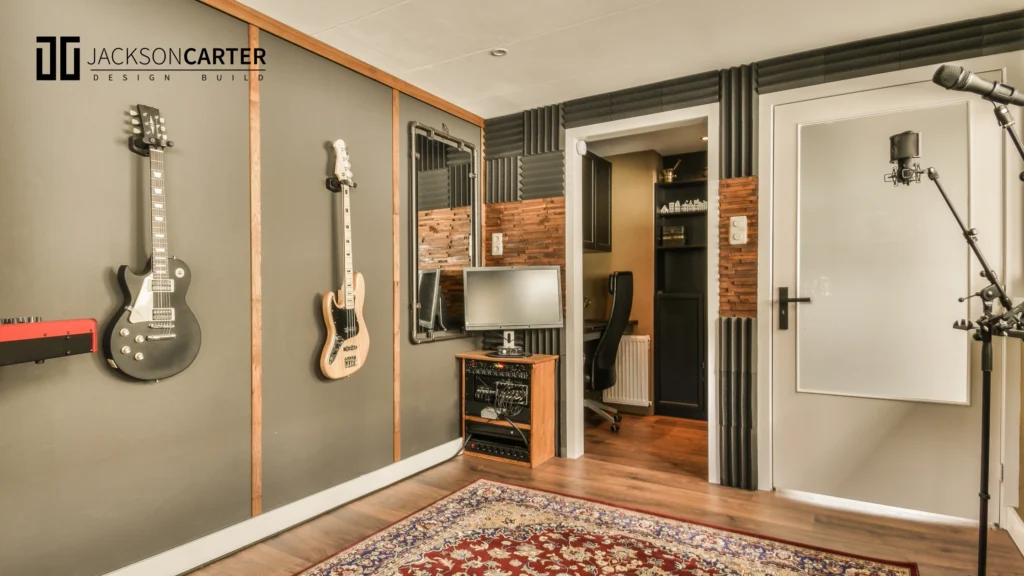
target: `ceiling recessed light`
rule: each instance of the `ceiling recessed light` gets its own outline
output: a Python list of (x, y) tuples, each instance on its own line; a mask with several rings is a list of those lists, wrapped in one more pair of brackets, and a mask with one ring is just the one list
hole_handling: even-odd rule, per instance
[(704, 136), (700, 139), (705, 142), (708, 141), (708, 136)]
[(500, 57), (504, 56), (508, 54), (508, 50), (503, 48), (497, 48), (490, 51), (490, 54), (495, 57)]

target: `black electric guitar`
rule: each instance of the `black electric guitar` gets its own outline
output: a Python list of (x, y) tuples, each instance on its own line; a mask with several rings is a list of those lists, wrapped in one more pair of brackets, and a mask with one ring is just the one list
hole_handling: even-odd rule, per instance
[(323, 295), (322, 304), (323, 317), (327, 331), (327, 337), (321, 353), (320, 368), (325, 377), (332, 379), (346, 378), (363, 366), (368, 354), (370, 341), (363, 315), (363, 306), (365, 295), (365, 284), (362, 274), (353, 271), (352, 260), (352, 236), (350, 214), (349, 189), (355, 186), (348, 153), (344, 141), (339, 139), (333, 143), (335, 154), (335, 177), (327, 180), (328, 189), (343, 194), (344, 220), (344, 293), (327, 292)]
[(186, 303), (185, 296), (191, 280), (191, 272), (186, 264), (169, 253), (167, 196), (164, 150), (174, 145), (167, 136), (164, 120), (157, 109), (141, 104), (129, 111), (134, 135), (129, 138), (129, 148), (135, 153), (149, 158), (152, 253), (146, 269), (137, 274), (123, 264), (118, 271), (118, 278), (124, 297), (124, 304), (115, 314), (107, 328), (104, 341), (107, 360), (110, 366), (129, 377), (146, 381), (155, 381), (178, 374), (190, 366), (200, 351), (201, 331), (195, 316)]

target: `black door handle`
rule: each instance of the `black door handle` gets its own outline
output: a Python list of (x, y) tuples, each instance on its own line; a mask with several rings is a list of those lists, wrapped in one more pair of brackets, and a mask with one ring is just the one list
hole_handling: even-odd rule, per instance
[(789, 316), (788, 311), (788, 307), (789, 303), (811, 303), (811, 298), (807, 297), (789, 297), (789, 287), (778, 287), (779, 316), (779, 330), (788, 330), (788, 320)]

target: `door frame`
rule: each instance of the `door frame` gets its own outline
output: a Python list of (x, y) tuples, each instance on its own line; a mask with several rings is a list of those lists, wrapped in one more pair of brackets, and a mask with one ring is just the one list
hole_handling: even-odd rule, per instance
[[(773, 271), (774, 199), (774, 107), (780, 105), (930, 80), (936, 65), (922, 67), (766, 94), (759, 97), (758, 149), (760, 242), (758, 248), (757, 315), (763, 321), (758, 323), (757, 433), (758, 485), (759, 490), (774, 490), (773, 465), (772, 330), (774, 319)], [(1003, 393), (1002, 413), (995, 415), (1002, 420), (999, 458), (1004, 466), (1004, 480), (1000, 487), (1001, 495), (1000, 524), (1006, 523), (1008, 509), (1018, 504), (1020, 443), (1021, 346), (1003, 344), (1003, 380), (993, 382), (994, 391)], [(1021, 168), (1013, 150), (1003, 142), (1004, 173), (1002, 196), (1004, 206), (1002, 247), (1003, 257), (994, 264), (1006, 285), (1009, 295), (1018, 302), (1024, 294), (1024, 223), (1019, 215), (1024, 213), (1024, 202), (1021, 185), (1017, 178)], [(1018, 86), (1024, 83), (1024, 59), (1019, 51), (949, 62), (971, 70), (1002, 70), (1005, 83)], [(1018, 108), (1016, 116), (1024, 115)]]
[[(564, 402), (561, 415), (566, 427), (564, 452), (566, 458), (578, 458), (584, 454), (583, 362), (582, 250), (582, 159), (576, 148), (579, 142), (595, 141), (665, 129), (706, 116), (708, 124), (708, 262), (707, 335), (708, 374), (713, 376), (717, 370), (715, 328), (719, 313), (719, 298), (717, 273), (719, 256), (718, 241), (718, 221), (719, 143), (719, 106), (718, 102), (710, 104), (566, 129), (565, 135), (566, 259), (566, 313), (564, 354), (566, 370), (563, 394)], [(717, 440), (717, 403), (713, 377), (709, 376), (707, 388), (708, 420), (708, 481), (719, 483)]]

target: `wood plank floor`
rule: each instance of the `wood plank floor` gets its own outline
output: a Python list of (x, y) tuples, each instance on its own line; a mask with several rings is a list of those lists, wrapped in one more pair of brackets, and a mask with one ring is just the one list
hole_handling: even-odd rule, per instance
[[(596, 499), (774, 537), (821, 546), (852, 554), (918, 562), (923, 576), (961, 576), (972, 573), (976, 555), (975, 530), (968, 527), (931, 524), (863, 515), (813, 506), (770, 492), (748, 492), (711, 485), (706, 482), (706, 429), (704, 424), (669, 418), (625, 416), (620, 434), (613, 435), (606, 424), (591, 420), (586, 435), (586, 455), (578, 460), (554, 459), (534, 470), (462, 456), (306, 523), (193, 573), (197, 576), (289, 576), (479, 478), (502, 480)], [(989, 576), (1024, 576), (1024, 559), (1004, 531), (991, 531), (989, 549)]]

